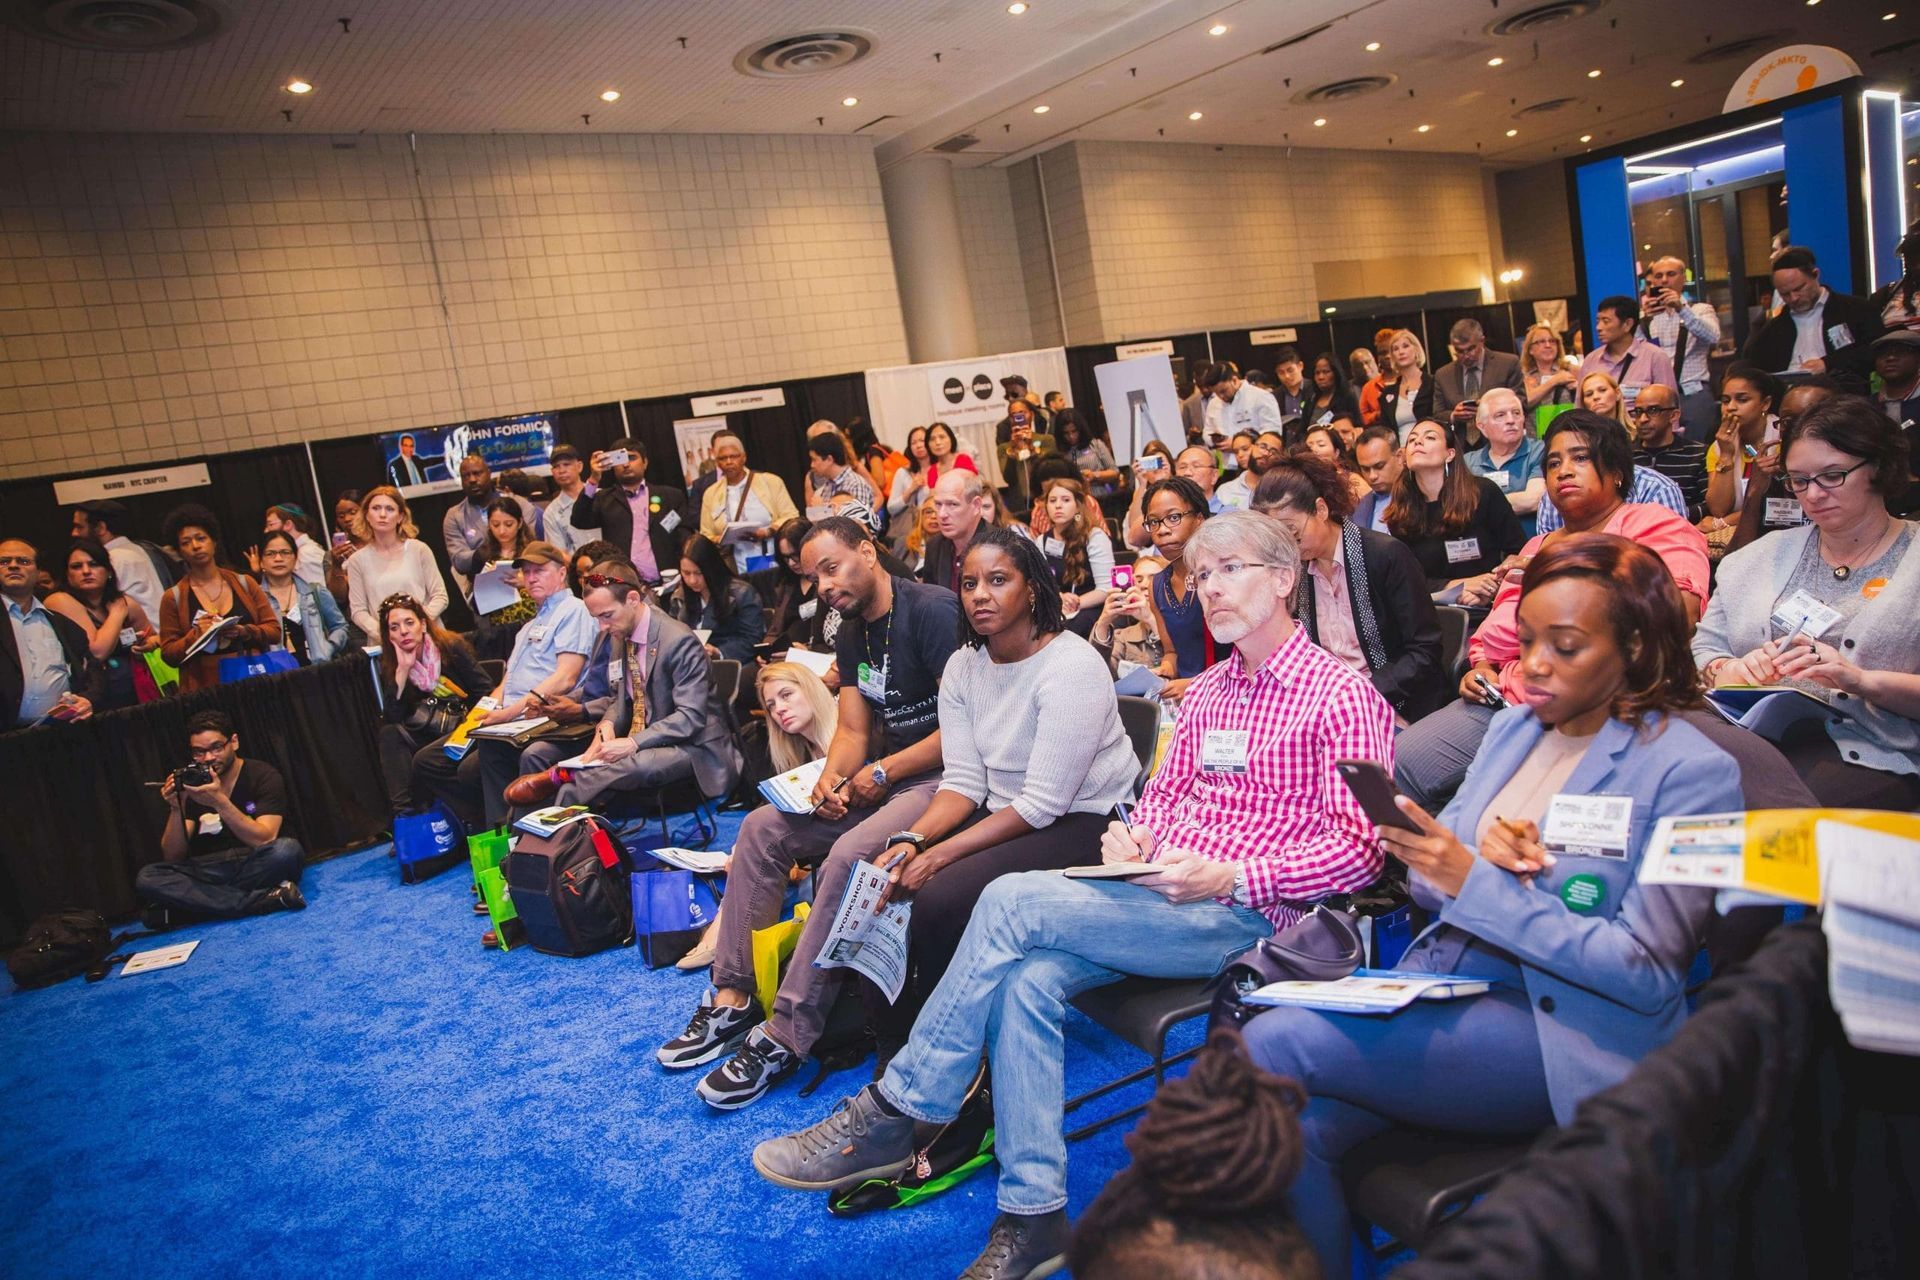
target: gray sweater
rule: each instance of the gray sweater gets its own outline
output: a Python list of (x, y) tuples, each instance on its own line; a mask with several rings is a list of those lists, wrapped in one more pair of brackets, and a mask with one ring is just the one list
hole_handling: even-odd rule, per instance
[(939, 719), (944, 769), (940, 787), (997, 811), (1010, 804), (1032, 828), (1044, 828), (1068, 812), (1102, 813), (1128, 798), (1139, 764), (1119, 719), (1117, 700), (1107, 668), (1091, 645), (1074, 633), (1060, 633), (1035, 655), (1019, 663), (995, 664), (984, 648), (960, 647), (948, 660), (939, 689)]
[[(1692, 639), (1692, 650), (1699, 665), (1721, 656), (1739, 657), (1770, 640), (1769, 619), (1816, 530), (1811, 524), (1770, 533), (1726, 557), (1719, 565), (1714, 595)], [(1914, 625), (1920, 614), (1920, 553), (1909, 553), (1876, 596), (1865, 602), (1856, 615), (1820, 638), (1863, 669), (1920, 672), (1920, 629)], [(1845, 762), (1901, 774), (1920, 774), (1920, 723), (1849, 696), (1821, 689), (1818, 695), (1831, 700), (1844, 717), (1825, 726)]]

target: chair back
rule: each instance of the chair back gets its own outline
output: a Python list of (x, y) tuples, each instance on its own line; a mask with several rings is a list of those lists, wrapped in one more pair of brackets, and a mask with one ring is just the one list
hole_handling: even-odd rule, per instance
[(742, 665), (738, 660), (722, 659), (713, 659), (710, 664), (711, 678), (713, 686), (720, 699), (722, 705), (730, 707), (738, 693), (742, 675)]
[(1457, 606), (1437, 605), (1436, 610), (1442, 638), (1442, 666), (1452, 685), (1457, 685), (1465, 670), (1464, 663), (1470, 620), (1468, 611)]
[(479, 659), (479, 665), (490, 681), (489, 689), (498, 688), (504, 680), (506, 672), (506, 662), (501, 659)]
[(1140, 773), (1136, 783), (1136, 792), (1152, 762), (1158, 738), (1160, 707), (1156, 700), (1130, 695), (1118, 695), (1117, 699), (1119, 715), (1124, 729), (1140, 763)]

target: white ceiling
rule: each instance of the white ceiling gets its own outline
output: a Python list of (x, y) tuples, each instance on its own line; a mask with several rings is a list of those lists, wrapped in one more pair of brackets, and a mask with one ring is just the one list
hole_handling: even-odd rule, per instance
[[(212, 0), (231, 20), (214, 38), (171, 51), (131, 53), (69, 48), (0, 24), (0, 128), (96, 131), (383, 133), (565, 132), (862, 133), (875, 139), (884, 166), (965, 131), (981, 139), (961, 163), (1005, 162), (1076, 138), (1469, 152), (1503, 166), (1537, 161), (1715, 115), (1735, 77), (1759, 52), (1799, 40), (1837, 45), (1873, 75), (1910, 91), (1920, 71), (1920, 45), (1874, 54), (1920, 33), (1919, 0), (1587, 0), (1593, 13), (1523, 37), (1495, 37), (1487, 27), (1548, 0), (1040, 0), (1016, 18), (1003, 0), (338, 0)], [(735, 71), (735, 54), (777, 36), (849, 29), (872, 37), (875, 51), (861, 61), (814, 76), (766, 80)], [(1332, 105), (1294, 104), (1294, 94), (1327, 83), (1370, 74), (1394, 77), (1388, 89)], [(1688, 60), (1717, 46), (1768, 33), (1759, 50), (1706, 64)], [(49, 7), (53, 0), (0, 0), (0, 15)], [(1559, 97), (1575, 100), (1554, 113), (1522, 116), (1525, 107)], [(1261, 51), (1329, 23), (1328, 29), (1284, 50)], [(301, 98), (281, 88), (297, 76), (316, 86)], [(116, 4), (183, 5), (202, 0), (116, 0)], [(610, 105), (597, 96), (610, 87), (623, 95)]]

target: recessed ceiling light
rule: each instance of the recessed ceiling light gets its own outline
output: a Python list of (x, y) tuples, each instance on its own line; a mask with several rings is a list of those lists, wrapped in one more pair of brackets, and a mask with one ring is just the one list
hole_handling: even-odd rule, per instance
[(1504, 62), (1504, 58), (1496, 55), (1488, 60), (1487, 65), (1491, 67), (1496, 67), (1501, 66)]
[(1589, 70), (1587, 74), (1588, 78), (1599, 78), (1602, 74), (1602, 70), (1597, 68)]
[(1882, 21), (1891, 21), (1897, 18), (1897, 12), (1889, 12), (1882, 15)]
[(1806, 0), (1807, 7), (1812, 7), (1817, 6), (1820, 2), (1820, 0)]
[(303, 95), (313, 91), (313, 86), (304, 80), (296, 79), (284, 86), (286, 91), (298, 95)]
[(850, 96), (843, 98), (843, 107), (852, 107), (858, 104), (859, 99), (857, 97)]
[(1209, 35), (1217, 37), (1223, 35), (1227, 32), (1228, 28), (1225, 24), (1215, 24), (1209, 28)]
[(1423, 134), (1430, 132), (1432, 126), (1429, 124), (1421, 124), (1416, 131)]
[(1016, 2), (1008, 5), (1007, 13), (1017, 16), (1025, 13), (1028, 8), (1027, 4), (1016, 0)]
[(1366, 52), (1377, 52), (1382, 47), (1379, 41), (1368, 42), (1364, 47)]
[(1199, 111), (1194, 111), (1189, 113), (1188, 119), (1191, 121), (1197, 121), (1203, 118), (1203, 113)]
[(1593, 135), (1588, 134), (1586, 135), (1581, 135), (1579, 141), (1584, 144), (1589, 143), (1593, 140)]
[(611, 103), (618, 100), (621, 96), (620, 91), (613, 89), (607, 89), (599, 95), (601, 99), (606, 102)]
[(1034, 106), (1033, 111), (1034, 114), (1047, 114), (1050, 110), (1050, 106), (1045, 104)]
[(1313, 123), (1316, 127), (1320, 127), (1324, 126), (1328, 123), (1327, 118), (1323, 117), (1314, 119)]
[(1670, 82), (1670, 87), (1677, 88), (1681, 87), (1685, 84), (1685, 80), (1682, 78), (1676, 78)]
[(1505, 136), (1509, 138), (1517, 136), (1518, 130), (1516, 129), (1510, 129), (1506, 131)]

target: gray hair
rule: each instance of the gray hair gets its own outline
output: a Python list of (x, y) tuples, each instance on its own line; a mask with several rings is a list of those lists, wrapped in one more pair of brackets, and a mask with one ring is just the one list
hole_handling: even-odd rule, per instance
[(744, 440), (737, 434), (731, 431), (716, 432), (710, 439), (709, 437), (708, 446), (709, 452), (717, 447), (722, 440), (731, 441), (745, 449)]
[(1508, 387), (1496, 386), (1487, 389), (1481, 393), (1476, 412), (1476, 422), (1485, 422), (1497, 405), (1504, 400), (1512, 400), (1524, 415), (1525, 405), (1518, 394)]
[(1449, 341), (1454, 344), (1476, 340), (1484, 340), (1485, 332), (1480, 322), (1471, 318), (1462, 318), (1454, 323), (1449, 332)]
[(1237, 555), (1246, 557), (1249, 562), (1261, 563), (1285, 570), (1298, 582), (1301, 568), (1300, 552), (1293, 536), (1277, 519), (1251, 511), (1226, 511), (1203, 522), (1198, 530), (1184, 544), (1182, 555), (1190, 568), (1203, 560), (1223, 560)]

